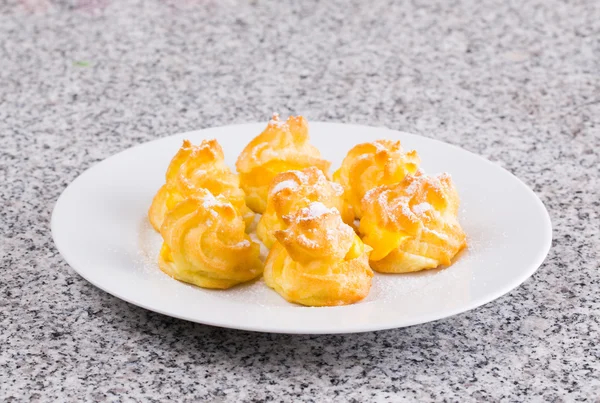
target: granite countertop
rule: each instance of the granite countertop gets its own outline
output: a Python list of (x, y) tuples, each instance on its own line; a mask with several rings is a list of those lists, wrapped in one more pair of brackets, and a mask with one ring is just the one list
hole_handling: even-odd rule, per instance
[[(0, 401), (180, 401), (416, 401), (530, 401), (540, 397), (553, 401), (596, 400), (600, 395), (600, 167), (600, 8), (596, 0), (510, 2), (467, 0), (447, 2), (338, 1), (128, 0), (11, 0), (0, 2), (0, 258)], [(174, 319), (130, 305), (97, 289), (78, 276), (57, 253), (48, 226), (53, 205), (65, 186), (92, 164), (133, 145), (179, 132), (234, 123), (265, 120), (274, 111), (304, 114), (308, 119), (385, 126), (443, 140), (489, 158), (515, 174), (536, 191), (550, 212), (554, 228), (553, 249), (536, 275), (506, 296), (468, 313), (411, 328), (351, 335), (307, 336), (264, 334), (221, 329)]]

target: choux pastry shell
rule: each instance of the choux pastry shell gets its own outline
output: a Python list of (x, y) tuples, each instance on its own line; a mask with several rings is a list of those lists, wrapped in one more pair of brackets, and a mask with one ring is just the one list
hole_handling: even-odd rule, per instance
[(171, 161), (166, 173), (166, 182), (159, 190), (154, 198), (148, 213), (149, 220), (154, 228), (159, 232), (166, 213), (180, 202), (191, 196), (200, 189), (206, 189), (216, 195), (223, 194), (242, 215), (247, 225), (253, 222), (254, 215), (245, 204), (245, 195), (239, 184), (239, 179), (225, 164), (223, 151), (217, 140), (203, 140), (200, 145), (194, 146), (188, 140), (184, 140), (183, 145)]
[(362, 203), (363, 214), (359, 229), (365, 243), (373, 248), (370, 257), (371, 267), (377, 271), (387, 273), (406, 273), (435, 268), (441, 265), (450, 265), (454, 256), (466, 246), (466, 236), (458, 221), (459, 197), (449, 174), (442, 174), (436, 176), (414, 175), (407, 176), (401, 183), (379, 186), (366, 193)]
[(333, 178), (344, 187), (348, 201), (354, 211), (356, 218), (360, 219), (362, 215), (361, 202), (365, 194), (370, 190), (378, 186), (401, 182), (405, 176), (416, 172), (420, 163), (420, 159), (416, 151), (405, 152), (401, 146), (400, 141), (386, 140), (377, 140), (373, 142), (358, 144), (349, 151), (343, 161), (341, 166), (334, 174)]
[(288, 171), (277, 175), (273, 180), (269, 189), (266, 209), (258, 223), (257, 235), (269, 249), (276, 242), (275, 231), (287, 228), (291, 214), (307, 206), (312, 202), (320, 202), (329, 208), (335, 208), (341, 213), (342, 219), (346, 224), (353, 225), (354, 218), (351, 210), (345, 201), (343, 188), (338, 184), (327, 179), (320, 169), (314, 167), (310, 167), (300, 171)]
[(258, 243), (252, 241), (245, 231), (245, 224), (238, 210), (222, 195), (215, 197), (206, 189), (200, 189), (193, 195), (178, 204), (167, 213), (160, 231), (164, 241), (159, 256), (159, 266), (161, 270), (175, 279), (206, 288), (226, 289), (243, 282), (249, 281), (260, 276), (263, 271), (263, 265), (259, 257), (260, 247)]
[(309, 306), (331, 306), (352, 304), (366, 297), (370, 289), (373, 273), (368, 263), (369, 247), (363, 244), (352, 228), (343, 222), (339, 212), (334, 208), (328, 208), (320, 202), (315, 202), (299, 210), (290, 220), (290, 224), (287, 229), (275, 232), (276, 241), (268, 256), (265, 265), (264, 279), (266, 283), (288, 301)]
[(294, 117), (290, 116), (287, 121), (280, 121), (278, 115), (274, 114), (266, 129), (246, 146), (238, 158), (236, 166), (240, 176), (240, 184), (246, 195), (246, 203), (254, 211), (262, 214), (266, 209), (268, 190), (272, 181), (277, 174), (291, 170), (300, 170), (304, 168), (313, 166), (328, 174), (330, 162), (322, 159), (319, 150), (309, 143), (308, 126), (307, 121), (301, 116)]

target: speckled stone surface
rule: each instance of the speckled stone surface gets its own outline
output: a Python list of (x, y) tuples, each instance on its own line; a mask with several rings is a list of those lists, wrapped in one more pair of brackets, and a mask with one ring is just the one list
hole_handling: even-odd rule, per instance
[[(333, 1), (325, 2), (194, 0), (4, 0), (0, 8), (0, 401), (331, 401), (580, 401), (600, 399), (600, 6), (597, 0), (471, 1)], [(92, 164), (138, 143), (187, 130), (252, 121), (264, 121), (273, 111), (302, 113), (310, 119), (388, 126), (453, 143), (491, 159), (517, 175), (536, 191), (550, 211), (554, 227), (553, 248), (540, 270), (517, 290), (476, 310), (438, 322), (396, 330), (342, 336), (300, 336), (261, 334), (214, 328), (169, 318), (125, 303), (91, 286), (67, 265), (53, 245), (48, 224), (54, 203), (67, 184)]]

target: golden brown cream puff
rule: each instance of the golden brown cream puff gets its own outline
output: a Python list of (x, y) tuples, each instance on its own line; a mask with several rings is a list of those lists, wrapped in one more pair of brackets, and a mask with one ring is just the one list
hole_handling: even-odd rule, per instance
[(214, 196), (207, 189), (199, 189), (196, 193), (175, 206), (166, 214), (160, 231), (164, 241), (159, 257), (159, 266), (161, 270), (175, 279), (206, 288), (226, 289), (240, 283), (252, 280), (260, 276), (263, 271), (263, 265), (259, 257), (260, 251), (259, 244), (252, 241), (245, 231), (245, 223), (240, 213), (224, 195)]
[(206, 189), (216, 195), (224, 195), (242, 215), (247, 225), (253, 221), (254, 215), (245, 204), (245, 195), (239, 184), (239, 179), (225, 164), (223, 151), (217, 140), (204, 140), (197, 146), (191, 144), (188, 140), (184, 140), (183, 145), (172, 160), (166, 172), (166, 182), (159, 190), (154, 198), (148, 213), (149, 220), (156, 230), (160, 231), (165, 214), (176, 205), (192, 195), (200, 189)]
[(266, 209), (257, 225), (257, 234), (267, 247), (271, 247), (276, 241), (274, 233), (278, 230), (285, 229), (289, 222), (290, 215), (307, 206), (312, 202), (320, 202), (329, 208), (336, 208), (340, 213), (345, 223), (352, 225), (354, 220), (352, 212), (344, 198), (344, 191), (341, 185), (328, 180), (318, 168), (310, 167), (300, 171), (288, 171), (277, 175), (273, 180), (269, 189)]
[(268, 256), (265, 265), (264, 277), (266, 284), (275, 290), (288, 301), (309, 306), (331, 306), (352, 304), (366, 297), (370, 289), (373, 274), (368, 262), (370, 247), (364, 245), (351, 227), (344, 223), (337, 209), (327, 207), (319, 202), (314, 202), (301, 209), (291, 218), (288, 228), (275, 232), (276, 241)]
[(254, 211), (262, 214), (266, 209), (268, 190), (272, 181), (277, 174), (291, 170), (299, 170), (309, 167), (316, 167), (328, 175), (330, 162), (322, 159), (319, 150), (309, 143), (308, 126), (307, 121), (301, 116), (291, 116), (285, 121), (280, 121), (278, 115), (274, 114), (264, 131), (247, 145), (238, 158), (236, 166), (240, 176), (240, 185), (245, 192), (247, 205)]
[(378, 186), (401, 182), (405, 176), (416, 172), (420, 163), (420, 159), (416, 151), (405, 152), (401, 146), (400, 141), (384, 140), (378, 140), (373, 142), (358, 144), (350, 150), (344, 159), (341, 166), (334, 174), (333, 179), (344, 187), (348, 201), (354, 211), (356, 218), (360, 219), (362, 215), (361, 202), (365, 194), (370, 190)]
[(376, 271), (388, 273), (403, 273), (435, 268), (441, 265), (449, 265), (456, 254), (466, 246), (466, 236), (458, 221), (459, 197), (451, 178), (447, 173), (435, 176), (418, 175), (406, 177), (402, 182), (390, 185), (385, 185), (374, 188), (364, 196), (362, 204), (363, 213), (359, 230), (365, 243), (373, 248), (370, 257), (371, 267)]

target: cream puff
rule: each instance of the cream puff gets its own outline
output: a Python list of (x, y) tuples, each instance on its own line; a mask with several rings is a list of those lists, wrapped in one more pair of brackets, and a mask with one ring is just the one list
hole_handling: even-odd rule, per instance
[(288, 171), (277, 175), (273, 180), (269, 189), (266, 209), (258, 223), (257, 234), (267, 247), (271, 247), (276, 242), (275, 231), (287, 228), (291, 214), (296, 212), (314, 202), (320, 202), (329, 208), (335, 208), (340, 212), (343, 221), (347, 224), (352, 225), (354, 220), (353, 214), (344, 197), (344, 190), (340, 185), (327, 179), (320, 169), (311, 166), (300, 171)]
[(406, 273), (435, 268), (441, 265), (450, 265), (452, 260), (466, 245), (466, 236), (458, 221), (459, 196), (449, 174), (441, 174), (436, 176), (428, 176), (424, 175), (408, 176), (400, 183), (380, 186), (369, 191), (364, 197), (362, 203), (363, 214), (359, 229), (365, 243), (373, 248), (370, 257), (371, 267), (378, 272), (391, 273)]
[(206, 189), (200, 189), (193, 195), (179, 203), (166, 214), (160, 231), (164, 241), (159, 257), (159, 267), (165, 273), (178, 280), (206, 288), (226, 289), (240, 283), (247, 282), (260, 276), (264, 270), (260, 257), (260, 245), (253, 241), (245, 231), (245, 223), (240, 213), (224, 195), (214, 196)]
[(225, 163), (223, 151), (217, 140), (203, 140), (199, 146), (192, 145), (189, 140), (184, 140), (183, 145), (171, 161), (166, 173), (166, 182), (159, 190), (154, 198), (148, 213), (149, 220), (154, 228), (159, 232), (166, 213), (180, 202), (190, 197), (200, 189), (206, 189), (216, 195), (224, 195), (240, 213), (249, 227), (255, 216), (245, 204), (245, 195), (239, 184), (238, 176), (232, 172)]
[(319, 202), (313, 202), (293, 215), (287, 228), (275, 232), (276, 241), (268, 256), (265, 265), (264, 279), (267, 285), (272, 288), (288, 301), (308, 306), (331, 306), (351, 304), (364, 299), (370, 290), (373, 273), (368, 262), (370, 248), (364, 244), (351, 227), (344, 223), (337, 209), (327, 207)]
[(357, 219), (362, 217), (361, 201), (365, 194), (370, 190), (378, 186), (401, 182), (405, 176), (416, 173), (421, 160), (415, 150), (405, 152), (402, 147), (400, 141), (384, 140), (377, 140), (373, 142), (358, 144), (349, 151), (343, 161), (341, 166), (334, 174), (333, 179), (344, 187), (348, 201), (352, 208)]
[(309, 167), (315, 167), (321, 170), (324, 174), (328, 175), (330, 162), (323, 159), (318, 149), (309, 143), (308, 126), (307, 121), (301, 116), (291, 116), (285, 121), (280, 121), (278, 115), (274, 114), (264, 131), (247, 145), (238, 158), (236, 166), (240, 176), (240, 184), (246, 195), (246, 203), (254, 211), (262, 214), (266, 209), (269, 186), (277, 174), (291, 170), (299, 170)]

